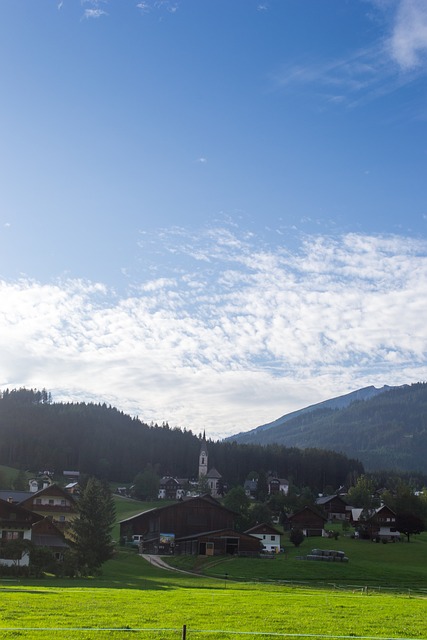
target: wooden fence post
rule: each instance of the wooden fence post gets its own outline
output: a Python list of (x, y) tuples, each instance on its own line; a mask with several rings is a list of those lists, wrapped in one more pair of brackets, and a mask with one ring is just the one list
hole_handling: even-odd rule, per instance
[(186, 626), (184, 623), (182, 630), (182, 640), (186, 640)]

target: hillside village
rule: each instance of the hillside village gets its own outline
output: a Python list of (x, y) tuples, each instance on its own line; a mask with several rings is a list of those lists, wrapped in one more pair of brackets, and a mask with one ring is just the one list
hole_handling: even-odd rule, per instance
[[(339, 524), (355, 537), (387, 542), (400, 541), (402, 532), (398, 530), (398, 515), (384, 503), (369, 509), (351, 506), (349, 496), (338, 493), (317, 497), (313, 502), (291, 512), (283, 510), (265, 521), (251, 521), (248, 526), (241, 527), (238, 510), (241, 503), (255, 504), (258, 481), (256, 477), (249, 478), (240, 489), (237, 507), (230, 508), (226, 499), (240, 488), (235, 488), (223, 497), (222, 473), (209, 465), (209, 454), (207, 442), (204, 436), (200, 444), (197, 482), (166, 476), (160, 479), (158, 499), (166, 504), (120, 520), (120, 542), (137, 545), (140, 553), (167, 555), (173, 554), (257, 556), (261, 554), (279, 554), (293, 532), (298, 531), (305, 537), (331, 537), (331, 524)], [(62, 562), (66, 552), (73, 544), (69, 537), (69, 527), (78, 513), (79, 486), (79, 472), (66, 470), (63, 474), (63, 486), (53, 482), (49, 472), (28, 479), (28, 491), (0, 490), (0, 529), (1, 535), (0, 566), (25, 567), (30, 564), (30, 553), (25, 544), (49, 550), (57, 562)], [(288, 498), (289, 481), (270, 472), (267, 476), (267, 502)], [(419, 523), (409, 533), (415, 533), (424, 528)]]

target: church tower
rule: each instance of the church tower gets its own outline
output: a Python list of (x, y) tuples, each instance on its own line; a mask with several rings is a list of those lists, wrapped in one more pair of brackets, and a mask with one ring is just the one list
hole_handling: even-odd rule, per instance
[(208, 471), (208, 453), (207, 446), (205, 438), (205, 434), (203, 434), (203, 438), (201, 444), (199, 456), (199, 478), (207, 475)]

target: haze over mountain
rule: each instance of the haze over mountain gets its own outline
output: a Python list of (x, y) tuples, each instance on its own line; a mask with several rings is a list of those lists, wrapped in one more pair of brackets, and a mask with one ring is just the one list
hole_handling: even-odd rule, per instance
[(337, 451), (361, 460), (367, 470), (380, 469), (392, 469), (406, 471), (420, 471), (427, 472), (427, 383), (418, 383), (396, 387), (385, 386), (381, 388), (367, 387), (345, 395), (325, 401), (285, 415), (272, 422), (245, 433), (241, 433), (228, 439), (242, 444), (279, 444), (289, 447), (308, 448), (315, 447)]

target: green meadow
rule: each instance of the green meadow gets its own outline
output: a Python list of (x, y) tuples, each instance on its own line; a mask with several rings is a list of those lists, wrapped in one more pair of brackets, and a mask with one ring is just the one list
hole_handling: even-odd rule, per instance
[[(208, 558), (177, 557), (169, 560), (184, 569), (197, 571), (197, 575), (159, 569), (137, 555), (135, 551), (118, 547), (114, 558), (105, 564), (102, 575), (96, 578), (67, 580), (48, 577), (41, 580), (0, 580), (0, 638), (49, 639), (141, 638), (165, 640), (182, 639), (185, 624), (188, 640), (228, 640), (242, 638), (298, 637), (323, 638), (427, 639), (427, 535), (423, 534), (406, 543), (382, 545), (343, 537), (338, 540), (307, 539), (297, 550), (285, 542), (285, 552), (274, 559)], [(349, 564), (312, 562), (297, 559), (313, 547), (344, 549), (350, 560)], [(155, 505), (117, 499), (118, 520)]]
[[(410, 543), (404, 542), (383, 544), (341, 536), (338, 540), (314, 537), (307, 539), (297, 548), (290, 544), (286, 534), (281, 537), (286, 552), (271, 559), (226, 558), (219, 560), (215, 558), (184, 556), (178, 556), (171, 559), (170, 563), (179, 568), (198, 571), (210, 576), (221, 577), (227, 572), (229, 579), (247, 581), (279, 581), (320, 586), (335, 586), (349, 589), (366, 587), (380, 591), (420, 591), (427, 595), (427, 532), (417, 536), (413, 536)], [(301, 560), (314, 548), (342, 550), (349, 559), (349, 563), (320, 562)]]
[(270, 583), (239, 582), (205, 576), (195, 576), (158, 569), (130, 551), (119, 551), (114, 559), (108, 562), (101, 577), (87, 580), (56, 580), (47, 578), (40, 581), (0, 582), (0, 638), (7, 638), (120, 638), (124, 637), (181, 639), (183, 625), (187, 626), (187, 639), (206, 638), (221, 640), (243, 637), (254, 638), (292, 635), (318, 637), (427, 638), (427, 598), (421, 595), (396, 594), (298, 586)]

